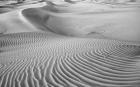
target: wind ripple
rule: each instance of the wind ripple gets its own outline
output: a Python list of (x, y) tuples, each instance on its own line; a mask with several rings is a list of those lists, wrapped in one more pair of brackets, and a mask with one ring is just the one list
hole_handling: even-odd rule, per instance
[(1, 51), (0, 56), (0, 87), (136, 87), (140, 87), (140, 70), (139, 66), (140, 62), (140, 44), (131, 42), (114, 40), (100, 39), (87, 38), (67, 37), (53, 34), (49, 33), (30, 32), (26, 33), (8, 34), (0, 37), (0, 47)]

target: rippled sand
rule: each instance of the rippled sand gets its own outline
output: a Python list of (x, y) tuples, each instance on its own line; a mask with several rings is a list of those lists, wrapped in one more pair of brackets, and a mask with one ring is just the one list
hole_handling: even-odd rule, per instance
[(0, 14), (1, 19), (0, 20), (0, 87), (140, 87), (140, 48), (139, 37), (140, 33), (139, 26), (139, 18), (138, 20), (139, 12), (139, 8), (129, 8), (120, 9), (116, 8), (114, 12), (110, 7), (103, 9), (99, 9), (94, 12), (93, 11), (87, 12), (79, 12), (75, 11), (72, 14), (71, 11), (67, 11), (62, 12), (62, 8), (60, 12), (59, 11), (55, 12), (51, 9), (47, 7), (38, 7), (34, 6), (36, 7), (20, 9), (6, 13)]

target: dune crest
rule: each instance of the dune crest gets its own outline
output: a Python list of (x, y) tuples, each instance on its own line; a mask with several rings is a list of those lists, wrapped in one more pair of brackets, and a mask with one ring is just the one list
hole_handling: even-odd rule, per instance
[[(88, 10), (93, 10), (93, 11), (94, 12), (83, 9), (86, 8), (86, 9), (88, 8), (84, 7), (80, 9), (80, 6), (73, 8), (78, 8), (73, 10), (74, 9), (70, 8), (74, 6), (63, 7), (61, 6), (57, 6), (54, 8), (52, 8), (56, 6), (51, 5), (48, 5), (40, 8), (36, 8), (26, 9), (22, 11), (22, 13), (27, 20), (28, 20), (40, 29), (44, 31), (50, 31), (54, 33), (60, 34), (68, 36), (73, 36), (84, 37), (93, 36), (93, 38), (95, 34), (100, 36), (102, 37), (103, 36), (109, 38), (119, 39), (133, 41), (140, 41), (140, 39), (138, 39), (139, 33), (140, 35), (139, 26), (140, 28), (139, 21), (140, 21), (139, 17), (140, 11), (139, 13), (140, 8), (139, 7), (129, 8), (114, 8), (107, 6), (105, 6), (109, 8), (105, 8), (99, 5), (99, 7), (97, 6), (99, 8), (94, 8), (92, 9), (92, 7)], [(61, 12), (56, 11), (58, 10), (61, 10)], [(69, 10), (69, 12), (68, 12), (64, 10)], [(33, 13), (35, 14), (30, 14)], [(94, 7), (94, 3), (93, 6)], [(123, 29), (123, 33), (122, 31)]]

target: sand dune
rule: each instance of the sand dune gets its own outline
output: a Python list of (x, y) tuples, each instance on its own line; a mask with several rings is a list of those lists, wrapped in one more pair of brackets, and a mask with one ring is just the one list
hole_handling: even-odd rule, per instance
[[(88, 7), (80, 6), (81, 4), (80, 5), (64, 7), (62, 6), (56, 6), (54, 9), (52, 5), (48, 6), (45, 6), (41, 8), (35, 9), (37, 8), (26, 9), (22, 11), (22, 13), (27, 20), (34, 24), (36, 26), (40, 29), (44, 31), (46, 30), (47, 31), (48, 29), (55, 33), (60, 34), (62, 34), (68, 36), (79, 36), (81, 37), (86, 36), (84, 37), (93, 36), (93, 38), (95, 34), (98, 34), (98, 36), (102, 36), (110, 38), (120, 39), (125, 40), (136, 41), (140, 41), (139, 37), (140, 33), (139, 29), (140, 25), (139, 26), (140, 18), (139, 20), (140, 9), (139, 7), (129, 8), (116, 8), (118, 7), (113, 8), (109, 6), (93, 5), (93, 7), (91, 6)], [(91, 9), (87, 10), (89, 7), (91, 7)], [(74, 7), (74, 10), (70, 10), (73, 9)], [(81, 9), (79, 8), (82, 7)]]
[(139, 8), (128, 9), (121, 9), (121, 11), (115, 10), (115, 12), (106, 9), (105, 12), (97, 12), (82, 14), (85, 12), (72, 13), (62, 12), (60, 13), (52, 11), (48, 9), (46, 11), (46, 7), (42, 7), (38, 8), (19, 9), (11, 12), (5, 13), (0, 15), (1, 19), (0, 20), (0, 87), (139, 87), (140, 85), (140, 45), (138, 35), (139, 37), (139, 22), (138, 18), (139, 12), (138, 13)]
[(23, 16), (22, 12), (24, 9), (31, 8), (35, 8), (39, 7), (38, 8), (43, 6), (46, 4), (44, 3), (37, 3), (39, 4), (26, 5), (18, 7), (17, 8), (16, 10), (1, 14), (0, 15), (1, 19), (0, 20), (0, 33), (7, 34), (7, 33), (11, 33), (26, 32), (30, 32), (37, 31), (40, 29), (36, 29), (32, 23), (31, 23)]

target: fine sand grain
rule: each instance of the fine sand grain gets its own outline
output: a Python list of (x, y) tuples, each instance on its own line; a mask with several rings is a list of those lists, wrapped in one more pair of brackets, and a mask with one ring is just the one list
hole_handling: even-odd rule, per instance
[(0, 15), (0, 79), (0, 87), (140, 87), (140, 39), (138, 38), (140, 34), (139, 25), (138, 26), (139, 21), (138, 17), (139, 13), (139, 8), (121, 9), (116, 8), (117, 10), (112, 12), (110, 9), (102, 12), (91, 12), (84, 14), (84, 12), (73, 13), (63, 12), (59, 13), (46, 9), (47, 7), (43, 7), (37, 6), (40, 8), (34, 8), (20, 9), (6, 13)]

